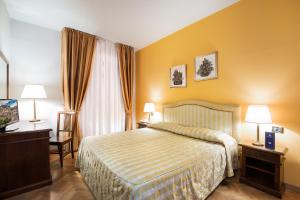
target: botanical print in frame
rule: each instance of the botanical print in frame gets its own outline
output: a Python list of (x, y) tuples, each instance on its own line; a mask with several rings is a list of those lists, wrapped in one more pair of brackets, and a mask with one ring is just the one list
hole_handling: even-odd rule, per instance
[(175, 66), (171, 67), (170, 72), (170, 86), (171, 88), (180, 87), (186, 87), (186, 65), (177, 65), (179, 66)]
[(205, 80), (214, 79), (218, 77), (217, 60), (217, 52), (213, 52), (205, 55), (197, 56), (195, 59), (195, 79), (196, 81)]

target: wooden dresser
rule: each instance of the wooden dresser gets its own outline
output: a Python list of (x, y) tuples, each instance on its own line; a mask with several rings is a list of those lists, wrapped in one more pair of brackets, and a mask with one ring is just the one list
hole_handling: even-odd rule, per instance
[(0, 199), (18, 194), (38, 188), (52, 183), (52, 180), (50, 172), (49, 157), (49, 133), (51, 129), (46, 122), (42, 123), (33, 123), (22, 121), (9, 126), (8, 129), (12, 129), (19, 128), (13, 132), (0, 133)]
[(278, 197), (281, 197), (284, 191), (284, 186), (283, 182), (285, 154), (287, 153), (287, 148), (283, 147), (277, 147), (273, 150), (270, 150), (264, 147), (255, 146), (250, 143), (252, 142), (245, 142), (238, 145), (242, 146), (241, 165), (240, 182), (246, 183), (259, 189), (274, 195)]

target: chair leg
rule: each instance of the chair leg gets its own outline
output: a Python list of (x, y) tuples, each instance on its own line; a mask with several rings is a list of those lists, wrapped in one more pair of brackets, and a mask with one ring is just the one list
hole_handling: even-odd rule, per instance
[(72, 159), (74, 159), (74, 149), (73, 140), (71, 140), (71, 151)]
[(63, 146), (62, 145), (58, 145), (58, 150), (60, 159), (60, 163), (62, 169), (63, 167)]

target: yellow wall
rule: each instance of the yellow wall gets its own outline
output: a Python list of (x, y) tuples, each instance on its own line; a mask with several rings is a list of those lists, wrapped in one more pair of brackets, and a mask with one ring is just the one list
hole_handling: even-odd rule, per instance
[[(274, 123), (279, 124), (285, 127), (285, 134), (276, 134), (278, 145), (285, 145), (289, 148), (285, 169), (285, 181), (290, 184), (300, 186), (300, 73), (300, 0), (243, 0), (242, 1), (183, 29), (137, 52), (136, 56), (137, 100), (136, 106), (137, 112), (137, 120), (144, 118), (143, 108), (144, 102), (155, 102), (158, 110), (163, 103), (189, 99), (199, 99), (224, 103), (241, 104), (243, 119), (248, 104), (268, 104), (271, 110)], [(197, 82), (193, 80), (194, 74), (194, 57), (209, 52), (218, 50), (219, 79)], [(169, 88), (169, 69), (172, 65), (187, 64), (187, 88)], [(255, 138), (255, 126), (243, 123), (242, 139)], [(267, 125), (263, 130), (271, 128)]]

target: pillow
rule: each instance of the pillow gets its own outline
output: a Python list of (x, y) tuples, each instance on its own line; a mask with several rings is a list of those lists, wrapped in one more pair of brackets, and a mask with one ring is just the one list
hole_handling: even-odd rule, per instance
[[(224, 134), (223, 132), (216, 130), (206, 128), (192, 127), (183, 126), (176, 123), (163, 122), (159, 122), (159, 123), (152, 124), (147, 127), (151, 128), (163, 130), (164, 130), (178, 134), (187, 136), (208, 141), (217, 142), (219, 142), (219, 137)], [(226, 137), (224, 136), (223, 136), (221, 137)], [(221, 140), (220, 143), (222, 143)]]

